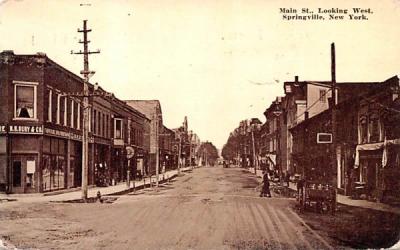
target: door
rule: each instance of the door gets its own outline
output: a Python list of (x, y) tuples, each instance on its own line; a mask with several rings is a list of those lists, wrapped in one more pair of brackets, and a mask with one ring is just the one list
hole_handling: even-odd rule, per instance
[(19, 155), (17, 156), (13, 156), (12, 159), (11, 173), (12, 177), (12, 193), (30, 193), (38, 191), (37, 186), (38, 182), (37, 163), (37, 157), (33, 155)]

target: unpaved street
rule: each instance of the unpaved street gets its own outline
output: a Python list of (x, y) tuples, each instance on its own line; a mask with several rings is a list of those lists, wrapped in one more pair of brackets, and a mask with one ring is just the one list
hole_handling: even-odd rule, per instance
[(191, 173), (187, 173), (162, 186), (159, 191), (145, 190), (119, 197), (113, 204), (32, 203), (11, 202), (1, 205), (0, 224), (0, 234), (4, 239), (21, 248), (30, 247), (44, 249), (267, 249), (326, 249), (330, 247), (328, 242), (303, 223), (301, 219), (292, 210), (293, 201), (285, 198), (260, 198), (255, 190), (257, 183), (256, 177), (242, 169), (214, 167), (196, 169)]

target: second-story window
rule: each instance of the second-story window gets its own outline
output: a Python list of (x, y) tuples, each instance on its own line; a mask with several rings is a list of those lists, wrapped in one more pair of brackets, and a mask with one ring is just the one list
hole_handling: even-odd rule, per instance
[(48, 91), (48, 106), (47, 108), (48, 110), (47, 115), (48, 113), (47, 120), (49, 122), (53, 121), (52, 120), (52, 91), (50, 88)]
[(57, 96), (57, 108), (56, 119), (56, 123), (59, 124), (60, 124), (61, 108), (61, 96), (59, 93)]
[[(92, 110), (91, 108), (87, 108), (87, 112), (89, 113), (87, 113), (89, 118), (88, 121), (89, 121), (88, 124), (88, 128), (89, 132), (92, 132), (92, 122), (91, 124), (92, 116)], [(83, 121), (82, 119), (82, 123), (83, 125)]]
[(110, 119), (109, 121), (109, 116), (107, 113), (106, 118), (106, 137), (109, 138), (109, 132), (110, 134), (109, 129), (109, 125)]
[(74, 100), (71, 100), (71, 104), (70, 113), (71, 117), (70, 118), (70, 124), (73, 129), (75, 125), (74, 123), (75, 119), (74, 120), (75, 116), (75, 104)]
[(66, 110), (65, 107), (65, 98), (66, 97), (62, 96), (60, 98), (60, 123), (61, 125), (65, 125), (65, 119), (64, 121), (65, 117)]
[(81, 107), (80, 103), (78, 103), (77, 108), (77, 122), (76, 120), (77, 124), (77, 129), (80, 130), (81, 126)]
[(123, 137), (123, 123), (122, 119), (120, 119), (116, 118), (114, 121), (114, 138), (117, 139), (122, 139)]
[(68, 116), (68, 102), (67, 97), (64, 97), (64, 120), (63, 118), (64, 122), (64, 126), (67, 126), (68, 124), (68, 120), (67, 122)]
[(97, 122), (97, 112), (95, 109), (93, 112), (93, 125), (94, 129), (93, 133), (96, 134), (97, 134), (97, 124), (96, 126)]
[(369, 132), (370, 136), (369, 141), (370, 143), (374, 142), (378, 142), (380, 137), (379, 116), (375, 114), (374, 114), (369, 117)]
[(360, 143), (367, 143), (368, 141), (368, 126), (366, 117), (362, 117), (360, 120), (360, 128), (359, 126), (360, 132)]
[(14, 98), (15, 102), (14, 117), (18, 119), (37, 119), (36, 109), (37, 103), (36, 97), (37, 99), (37, 94), (36, 90), (37, 86), (37, 83), (33, 83), (23, 82), (14, 81)]

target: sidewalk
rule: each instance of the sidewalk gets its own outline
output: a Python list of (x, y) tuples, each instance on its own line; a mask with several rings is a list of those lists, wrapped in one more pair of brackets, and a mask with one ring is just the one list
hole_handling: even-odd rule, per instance
[[(377, 210), (379, 211), (388, 212), (400, 215), (400, 208), (392, 206), (387, 204), (375, 202), (364, 200), (355, 200), (350, 198), (350, 197), (339, 194), (337, 194), (337, 202), (345, 205), (359, 207)], [(290, 182), (289, 184), (289, 188), (297, 192), (297, 188), (296, 183)], [(262, 178), (262, 174), (261, 170), (257, 170), (257, 176)], [(250, 168), (249, 171), (254, 174), (254, 168)]]
[[(0, 199), (14, 199), (25, 202), (44, 201), (63, 201), (76, 200), (81, 198), (81, 192), (80, 187), (79, 189), (63, 190), (54, 194), (50, 193), (21, 194), (0, 194)], [(131, 182), (129, 188), (125, 182), (121, 183), (114, 186), (102, 187), (90, 187), (88, 190), (88, 198), (95, 197), (99, 190), (102, 196), (107, 195), (114, 195), (123, 193), (133, 191), (133, 187), (137, 188), (141, 188), (145, 185), (148, 186), (151, 180), (152, 185), (155, 185), (156, 181), (156, 177), (155, 175), (145, 178), (139, 181)], [(161, 182), (165, 180), (170, 179), (178, 175), (178, 170), (172, 170), (165, 173), (159, 175), (159, 181)], [(181, 168), (181, 172), (185, 172), (191, 170), (191, 167), (187, 167), (185, 168)]]

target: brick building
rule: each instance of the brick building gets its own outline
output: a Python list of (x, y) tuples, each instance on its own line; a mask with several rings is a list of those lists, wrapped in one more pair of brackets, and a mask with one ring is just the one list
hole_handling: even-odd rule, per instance
[[(16, 193), (43, 192), (69, 188), (81, 185), (82, 120), (83, 116), (82, 99), (77, 93), (81, 93), (83, 89), (83, 79), (64, 68), (42, 53), (31, 55), (16, 55), (11, 51), (3, 51), (0, 55), (0, 185), (0, 191)], [(89, 152), (88, 181), (90, 186), (96, 184), (108, 185), (113, 181), (125, 179), (120, 168), (128, 164), (124, 153), (118, 153), (117, 158), (113, 152), (123, 151), (124, 147), (131, 146), (145, 150), (145, 144), (143, 136), (147, 120), (145, 116), (117, 99), (100, 88), (96, 93), (96, 97), (90, 98)], [(136, 136), (134, 141), (129, 141), (128, 136), (132, 131)], [(121, 174), (116, 178), (110, 174), (116, 171)], [(89, 90), (94, 93), (94, 85), (90, 85)]]

